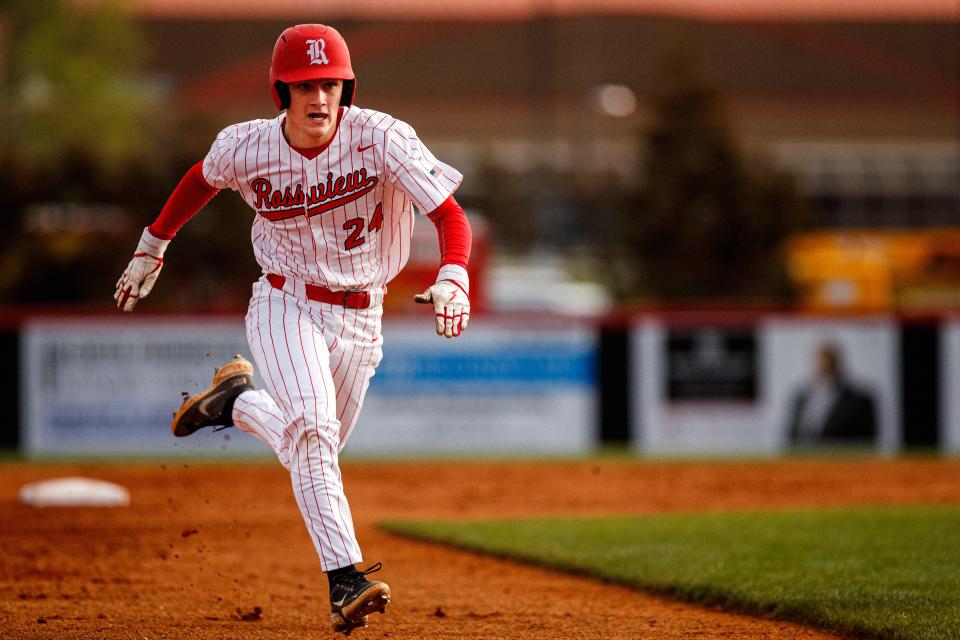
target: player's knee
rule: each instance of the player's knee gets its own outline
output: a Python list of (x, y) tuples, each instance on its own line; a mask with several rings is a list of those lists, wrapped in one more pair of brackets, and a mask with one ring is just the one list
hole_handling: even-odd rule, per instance
[(293, 451), (305, 447), (312, 450), (315, 446), (327, 449), (338, 450), (340, 437), (339, 439), (340, 424), (336, 419), (324, 416), (319, 416), (309, 413), (305, 413), (292, 422), (285, 431), (285, 438), (290, 442), (286, 450)]

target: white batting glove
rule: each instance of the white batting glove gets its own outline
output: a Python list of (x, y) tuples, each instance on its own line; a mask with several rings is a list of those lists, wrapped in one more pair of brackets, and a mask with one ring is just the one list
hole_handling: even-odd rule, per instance
[(145, 228), (132, 259), (117, 282), (114, 298), (119, 309), (125, 312), (132, 311), (138, 300), (147, 296), (152, 289), (158, 277), (163, 265), (163, 255), (170, 241), (157, 238)]
[(425, 304), (433, 303), (436, 320), (436, 334), (448, 338), (457, 337), (467, 328), (470, 316), (469, 283), (466, 270), (457, 265), (443, 265), (438, 275), (437, 282), (422, 293), (415, 295), (414, 299), (416, 303)]

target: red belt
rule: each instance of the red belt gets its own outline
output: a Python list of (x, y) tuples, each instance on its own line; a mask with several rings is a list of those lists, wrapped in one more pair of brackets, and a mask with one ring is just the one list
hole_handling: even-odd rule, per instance
[[(368, 291), (351, 290), (335, 291), (314, 284), (305, 284), (306, 297), (311, 300), (324, 303), (338, 305), (348, 308), (362, 309), (370, 307), (370, 295)], [(275, 274), (267, 274), (266, 279), (275, 289), (283, 289), (286, 277)]]

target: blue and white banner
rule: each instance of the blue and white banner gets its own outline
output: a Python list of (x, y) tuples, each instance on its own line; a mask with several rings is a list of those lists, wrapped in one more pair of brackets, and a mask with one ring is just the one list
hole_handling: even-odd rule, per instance
[(177, 321), (64, 319), (30, 321), (22, 332), (21, 345), (22, 441), (28, 456), (115, 454), (148, 455), (232, 455), (269, 452), (259, 442), (236, 429), (215, 433), (206, 429), (188, 438), (175, 438), (170, 431), (171, 418), (181, 402), (182, 394), (193, 394), (208, 388), (214, 369), (238, 352), (249, 356), (241, 320), (207, 320)]
[(439, 338), (420, 324), (406, 321), (387, 325), (384, 334), (384, 357), (371, 385), (364, 408), (345, 452), (375, 454), (384, 450), (404, 454), (574, 454), (588, 452), (594, 447), (597, 433), (597, 333), (594, 329), (543, 327), (512, 327), (475, 321), (464, 335), (452, 341)]
[[(597, 429), (597, 331), (570, 325), (512, 326), (477, 317), (467, 333), (453, 341), (436, 336), (428, 319), (390, 321), (388, 317), (384, 333), (384, 356), (344, 453), (366, 455), (467, 455), (583, 453), (594, 447)], [(194, 394), (208, 387), (214, 369), (238, 352), (250, 358), (241, 319), (63, 319), (30, 321), (21, 335), (22, 439), (27, 455), (273, 455), (262, 443), (234, 428), (215, 433), (205, 429), (188, 438), (173, 438), (168, 427), (183, 394)]]

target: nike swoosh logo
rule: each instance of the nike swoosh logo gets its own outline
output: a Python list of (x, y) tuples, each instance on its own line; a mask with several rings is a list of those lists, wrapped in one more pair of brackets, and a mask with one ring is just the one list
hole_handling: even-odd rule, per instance
[(208, 410), (209, 404), (218, 398), (220, 394), (212, 394), (201, 401), (197, 407), (199, 412), (206, 417), (210, 417), (209, 408)]
[(357, 148), (357, 152), (362, 153), (367, 150), (375, 146), (375, 144), (369, 144), (371, 145), (363, 146), (358, 146)]

